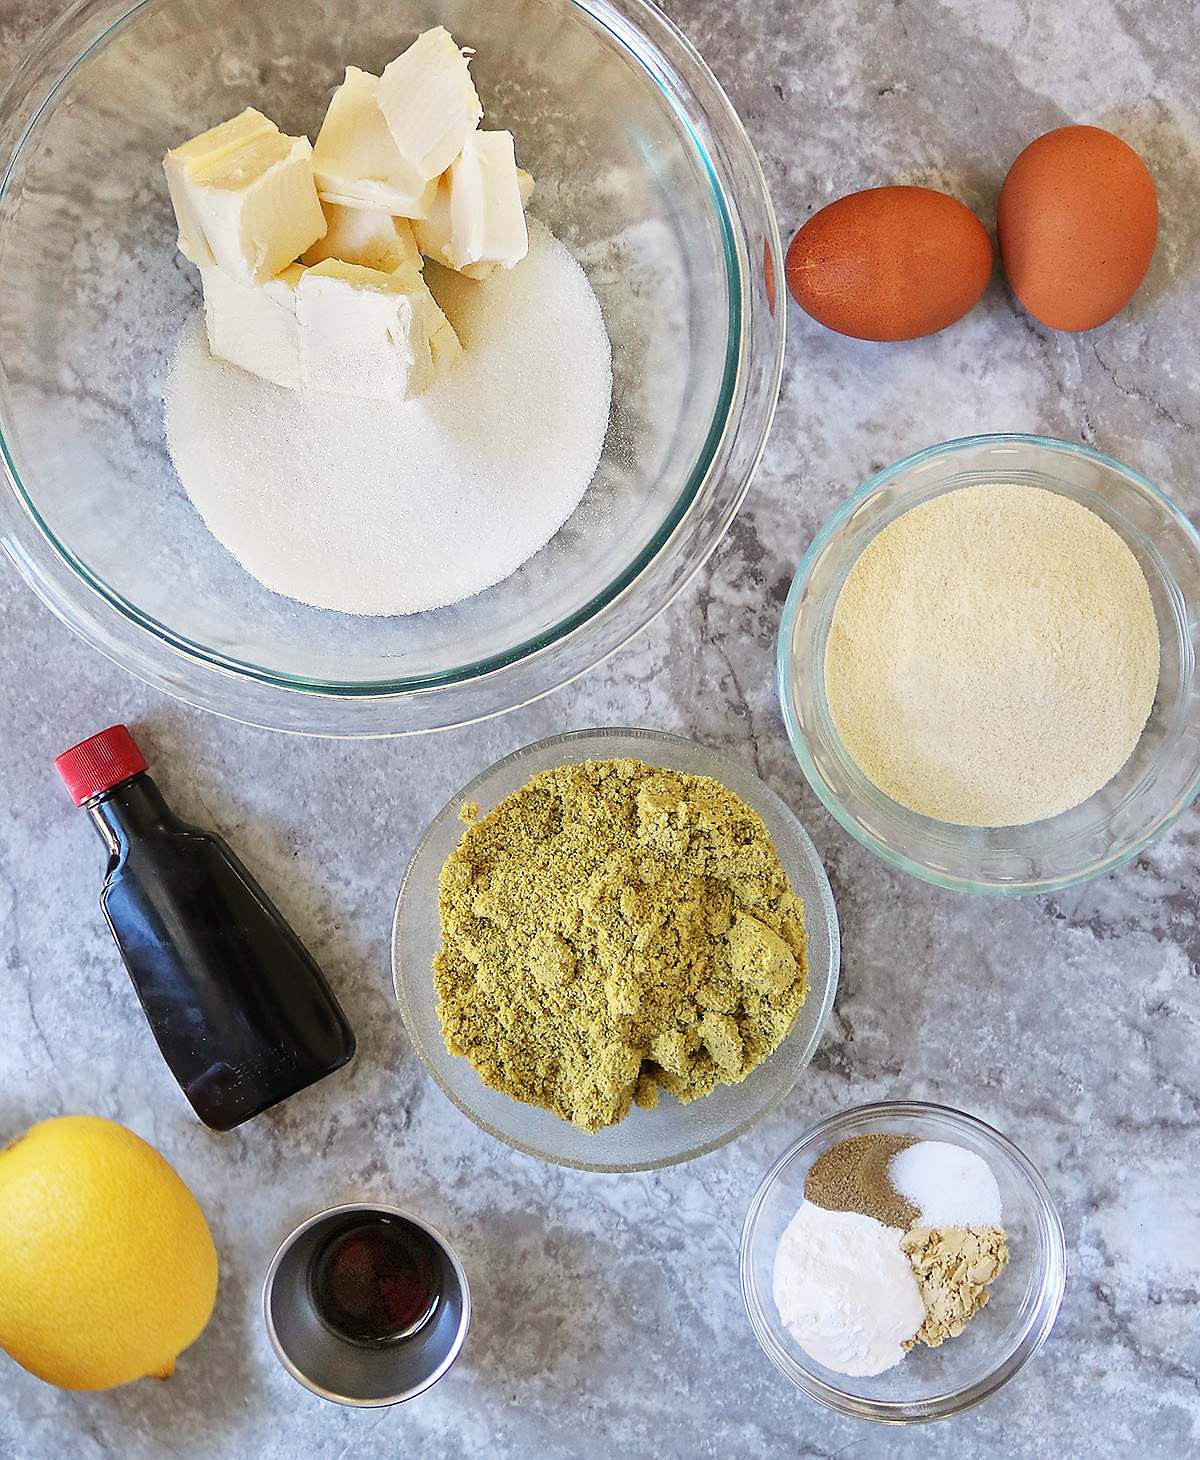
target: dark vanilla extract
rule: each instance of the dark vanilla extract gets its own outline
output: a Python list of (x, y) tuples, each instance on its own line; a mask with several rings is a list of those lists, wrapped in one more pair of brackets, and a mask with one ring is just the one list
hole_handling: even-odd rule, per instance
[(442, 1263), (436, 1244), (414, 1223), (386, 1214), (369, 1214), (331, 1234), (314, 1254), (309, 1270), (309, 1291), (315, 1309), (323, 1324), (338, 1336), (361, 1345), (375, 1347), (399, 1342), (415, 1335), (435, 1313), (442, 1290)]
[(344, 1066), (355, 1052), (354, 1035), (318, 965), (266, 894), (220, 836), (179, 820), (161, 795), (127, 729), (118, 724), (58, 756), (56, 764), (77, 805), (86, 808), (106, 847), (108, 862), (101, 905), (162, 1054), (200, 1120), (214, 1130), (227, 1131)]

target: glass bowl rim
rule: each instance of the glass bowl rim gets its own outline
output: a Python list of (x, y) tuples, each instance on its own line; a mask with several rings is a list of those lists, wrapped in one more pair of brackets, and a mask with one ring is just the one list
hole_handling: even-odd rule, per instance
[[(660, 94), (707, 182), (706, 193), (720, 236), (729, 295), (724, 360), (715, 409), (682, 489), (643, 548), (604, 587), (552, 624), (480, 659), (397, 678), (341, 680), (289, 674), (222, 653), (158, 622), (99, 577), (50, 530), (19, 473), (4, 431), (0, 428), (0, 457), (10, 490), (0, 508), (0, 544), (28, 583), (75, 632), (135, 675), (193, 704), (270, 728), (330, 734), (395, 734), (471, 722), (545, 694), (614, 652), (668, 607), (714, 551), (744, 499), (769, 435), (782, 377), (787, 310), (782, 307), (782, 250), (767, 185), (750, 139), (727, 96), (691, 42), (650, 0), (560, 0), (564, 11), (577, 11), (592, 21)], [(0, 131), (7, 130), (46, 80), (49, 85), (19, 129), (0, 181), (0, 210), (6, 205), (14, 171), (46, 107), (72, 75), (109, 37), (153, 0), (74, 0), (23, 59), (0, 100)], [(534, 665), (550, 670), (549, 681), (477, 712), (455, 706), (451, 718), (393, 728), (341, 729), (346, 716), (375, 713), (402, 702), (426, 704), (439, 690), (462, 691), (496, 683)], [(761, 207), (776, 284), (770, 301), (777, 325), (766, 392), (755, 390), (748, 365), (753, 317), (747, 249), (738, 231), (746, 212)], [(718, 507), (676, 579), (645, 583), (646, 577), (679, 547), (679, 531), (714, 490)], [(282, 695), (335, 727), (284, 724), (262, 711), (262, 696)], [(648, 613), (635, 628), (609, 622), (640, 584), (649, 592)], [(210, 701), (226, 698), (231, 683), (254, 688), (259, 700), (250, 712)], [(732, 470), (729, 458), (733, 437), (744, 430), (758, 439), (747, 463)], [(731, 166), (718, 162), (730, 148), (751, 177), (755, 192), (749, 198)], [(565, 674), (545, 662), (558, 651), (575, 659)], [(687, 106), (670, 84), (678, 74), (687, 86)], [(104, 28), (96, 35), (87, 30), (99, 11)], [(712, 130), (701, 136), (688, 107)], [(64, 69), (57, 52), (65, 45), (72, 53)], [(21, 528), (32, 525), (31, 544), (21, 542)], [(196, 673), (205, 678), (205, 690), (191, 684)], [(733, 491), (720, 493), (728, 476)]]
[[(743, 1300), (757, 1340), (776, 1368), (807, 1395), (842, 1413), (883, 1424), (925, 1423), (959, 1414), (983, 1402), (1023, 1369), (1048, 1339), (1057, 1319), (1066, 1288), (1068, 1261), (1065, 1234), (1055, 1203), (1039, 1171), (1012, 1140), (980, 1118), (957, 1108), (927, 1101), (882, 1100), (836, 1112), (808, 1128), (775, 1160), (755, 1191), (744, 1221), (739, 1246), (739, 1277)], [(970, 1132), (984, 1144), (1000, 1149), (1028, 1181), (1036, 1214), (1047, 1238), (1047, 1258), (1041, 1270), (1040, 1296), (1025, 1327), (1002, 1359), (983, 1378), (928, 1400), (913, 1401), (869, 1399), (846, 1392), (806, 1371), (779, 1345), (766, 1318), (751, 1273), (751, 1252), (766, 1201), (786, 1168), (828, 1134), (852, 1134), (856, 1127), (878, 1119), (920, 1120), (931, 1116)]]
[[(840, 921), (824, 864), (798, 817), (781, 797), (756, 774), (728, 756), (701, 743), (673, 733), (634, 726), (598, 726), (556, 734), (525, 745), (489, 765), (449, 799), (428, 824), (410, 855), (401, 882), (391, 927), (391, 961), (393, 990), (404, 1029), (425, 1071), (451, 1103), (477, 1127), (510, 1148), (555, 1166), (605, 1174), (619, 1174), (668, 1168), (712, 1152), (741, 1137), (783, 1101), (811, 1063), (828, 1026), (840, 980), (841, 958)], [(502, 770), (537, 753), (590, 740), (601, 743), (614, 736), (702, 751), (716, 770), (726, 766), (758, 782), (768, 802), (789, 827), (798, 848), (815, 872), (821, 913), (827, 927), (830, 944), (829, 968), (814, 1028), (797, 1061), (795, 1080), (773, 1100), (738, 1123), (733, 1130), (672, 1156), (637, 1162), (588, 1162), (552, 1154), (501, 1131), (471, 1108), (445, 1080), (426, 1054), (424, 1042), (411, 1025), (406, 1013), (407, 999), (401, 988), (398, 955), (401, 912), (410, 875), (434, 834), (467, 801), (474, 799), (474, 792)]]
[(1044, 450), (1050, 455), (1076, 456), (1122, 476), (1167, 512), (1200, 558), (1200, 532), (1166, 493), (1135, 469), (1092, 447), (1041, 434), (1009, 432), (980, 434), (944, 441), (909, 454), (875, 473), (841, 503), (819, 529), (797, 566), (785, 602), (777, 638), (776, 671), (777, 692), (788, 739), (805, 778), (826, 809), (855, 839), (891, 867), (948, 890), (988, 896), (1023, 896), (1059, 891), (1108, 874), (1135, 858), (1174, 824), (1200, 792), (1200, 768), (1179, 802), (1127, 848), (1080, 872), (1025, 881), (987, 882), (963, 875), (942, 873), (889, 845), (863, 826), (832, 790), (816, 767), (797, 719), (791, 697), (791, 634), (812, 567), (844, 525), (867, 501), (891, 485), (898, 476), (954, 451), (1018, 445)]

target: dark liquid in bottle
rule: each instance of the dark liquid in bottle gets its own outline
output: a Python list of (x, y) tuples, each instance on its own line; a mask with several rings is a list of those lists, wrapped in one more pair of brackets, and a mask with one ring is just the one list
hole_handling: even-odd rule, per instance
[(101, 902), (160, 1049), (200, 1119), (211, 1128), (225, 1131), (340, 1068), (354, 1054), (354, 1036), (317, 964), (259, 886), (220, 836), (183, 823), (172, 813), (151, 778), (143, 772), (87, 804), (111, 856)]
[(364, 1218), (330, 1236), (314, 1254), (309, 1271), (309, 1291), (317, 1314), (329, 1329), (345, 1339), (367, 1346), (382, 1346), (414, 1336), (435, 1313), (442, 1290), (442, 1263), (438, 1248), (420, 1228), (403, 1219), (383, 1214)]

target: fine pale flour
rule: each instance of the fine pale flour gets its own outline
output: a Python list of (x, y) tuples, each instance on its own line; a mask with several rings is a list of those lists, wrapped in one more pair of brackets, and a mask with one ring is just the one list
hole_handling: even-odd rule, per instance
[(893, 799), (919, 813), (951, 823), (986, 827), (1038, 821), (1079, 804), (1111, 779), (1131, 755), (1153, 706), (1159, 674), (1159, 638), (1154, 608), (1144, 575), (1130, 548), (1106, 522), (1078, 502), (1049, 489), (1009, 483), (962, 487), (910, 509), (875, 536), (854, 564), (836, 602), (825, 655), (825, 686), (831, 717), (841, 739), (865, 775)]
[(271, 590), (318, 607), (368, 615), (402, 614), (440, 607), (477, 593), (508, 576), (549, 541), (578, 505), (598, 466), (608, 423), (612, 385), (610, 345), (596, 296), (568, 249), (532, 220), (527, 258), (479, 283), (428, 265), (427, 278), (465, 347), (464, 358), (424, 395), (398, 404), (280, 388), (210, 356), (199, 311), (180, 338), (166, 388), (165, 419), (169, 448), (181, 482), (208, 527), (250, 573)]

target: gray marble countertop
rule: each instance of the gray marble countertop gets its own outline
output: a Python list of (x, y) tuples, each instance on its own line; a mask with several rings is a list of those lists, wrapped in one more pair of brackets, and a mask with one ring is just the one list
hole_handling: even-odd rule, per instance
[[(978, 310), (947, 333), (900, 348), (833, 337), (791, 307), (783, 395), (764, 463), (727, 540), (672, 609), (612, 660), (541, 702), (487, 723), (413, 740), (302, 741), (221, 721), (143, 687), (70, 634), (5, 563), (0, 570), (0, 1140), (54, 1113), (91, 1111), (128, 1123), (173, 1161), (207, 1209), (223, 1265), (215, 1316), (171, 1379), (94, 1395), (57, 1392), (0, 1355), (0, 1455), (6, 1460), (229, 1460), (351, 1456), (642, 1457), (1163, 1457), (1200, 1456), (1200, 1036), (1198, 812), (1125, 870), (1065, 895), (999, 902), (944, 893), (890, 870), (851, 840), (821, 809), (791, 757), (773, 691), (773, 645), (786, 584), (819, 523), (870, 471), (920, 446), (971, 432), (1032, 429), (1095, 445), (1146, 473), (1195, 516), (1200, 509), (1196, 338), (1200, 338), (1200, 23), (1189, 0), (894, 0), (672, 0), (667, 8), (723, 82), (759, 150), (786, 240), (809, 213), (840, 193), (889, 182), (930, 182), (961, 195), (991, 225), (1006, 165), (1038, 133), (1071, 120), (1109, 125), (1140, 147), (1159, 185), (1163, 231), (1148, 284), (1118, 320), (1084, 336), (1057, 335), (1031, 323), (996, 273)], [(842, 918), (845, 966), (835, 1014), (812, 1068), (774, 1114), (724, 1150), (668, 1171), (614, 1178), (558, 1170), (507, 1150), (460, 1116), (425, 1075), (397, 1019), (389, 978), (389, 923), (405, 861), (428, 819), (460, 785), (501, 755), (550, 732), (615, 722), (670, 729), (724, 750), (755, 770), (798, 811), (827, 865)], [(934, 1426), (892, 1432), (834, 1415), (795, 1391), (758, 1349), (738, 1294), (736, 1248), (748, 1201), (770, 1163), (812, 1120), (861, 1101), (906, 1095), (970, 1109), (1014, 1137), (1044, 1174), (1062, 1213), (1071, 1257), (1068, 1293), (1053, 1337), (1020, 1377), (974, 1412)], [(196, 1124), (154, 1047), (97, 906), (102, 850), (52, 772), (55, 753), (116, 719), (130, 723), (180, 813), (225, 832), (322, 962), (360, 1038), (350, 1069), (224, 1138)], [(259, 1284), (277, 1241), (310, 1211), (354, 1197), (398, 1201), (449, 1233), (471, 1274), (477, 1313), (462, 1359), (443, 1382), (413, 1403), (380, 1411), (346, 1411), (307, 1394), (274, 1361), (259, 1318)], [(0, 53), (5, 73), (60, 8), (58, 0), (0, 0)]]

